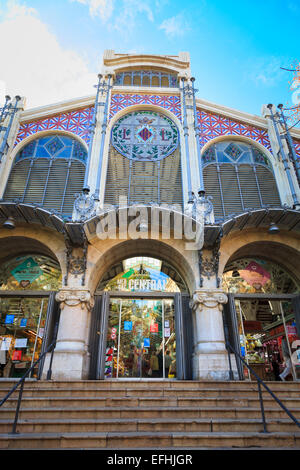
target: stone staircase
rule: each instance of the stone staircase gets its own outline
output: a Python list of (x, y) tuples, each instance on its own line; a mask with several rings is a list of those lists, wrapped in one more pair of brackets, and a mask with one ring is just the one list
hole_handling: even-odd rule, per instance
[[(284, 448), (300, 448), (300, 430), (267, 392), (263, 392), (265, 411), (268, 433), (262, 433), (263, 428), (256, 382), (219, 382), (160, 380), (94, 381), (39, 381), (28, 379), (25, 384), (17, 429), (18, 433), (12, 436), (11, 431), (19, 392), (14, 393), (0, 409), (0, 449), (167, 449), (179, 449)], [(273, 382), (267, 384), (271, 389), (299, 421), (300, 419), (300, 383), (288, 382)], [(0, 397), (4, 397), (14, 384), (14, 380), (4, 379), (0, 381)]]

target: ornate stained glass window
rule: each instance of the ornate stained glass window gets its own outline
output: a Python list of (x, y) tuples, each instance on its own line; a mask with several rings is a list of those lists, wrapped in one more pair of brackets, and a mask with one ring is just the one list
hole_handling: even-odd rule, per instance
[(127, 114), (123, 117), (113, 126), (111, 142), (115, 149), (120, 153), (129, 159), (143, 161), (155, 161), (163, 159), (175, 151), (178, 145), (179, 137), (177, 128), (173, 122), (165, 116), (155, 112), (149, 111), (140, 111)]
[(80, 192), (83, 186), (87, 153), (86, 149), (78, 140), (62, 135), (49, 135), (32, 141), (19, 151), (15, 159), (7, 184), (4, 195), (4, 200), (17, 200), (21, 202), (38, 204), (46, 208), (61, 213), (65, 218), (70, 218), (72, 214), (75, 193)]
[(271, 163), (266, 155), (259, 149), (242, 141), (233, 140), (231, 141), (225, 140), (216, 143), (209, 147), (202, 155), (204, 181), (206, 193), (213, 197), (214, 211), (215, 217), (219, 219), (232, 214), (236, 214), (248, 209), (270, 206), (277, 207), (281, 205), (280, 199)]
[(238, 160), (242, 153), (242, 151), (239, 147), (238, 145), (237, 145), (233, 142), (232, 141), (224, 151), (231, 159), (235, 161)]
[(141, 110), (127, 114), (117, 121), (112, 129), (106, 185), (105, 198), (105, 204), (118, 204), (120, 196), (127, 198), (128, 203), (164, 203), (182, 206), (182, 190), (181, 167), (179, 143), (179, 132), (173, 121), (164, 115), (156, 112)]

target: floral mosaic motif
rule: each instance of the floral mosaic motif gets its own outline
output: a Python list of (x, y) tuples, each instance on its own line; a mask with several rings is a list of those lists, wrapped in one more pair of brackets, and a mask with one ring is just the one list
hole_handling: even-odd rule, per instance
[(62, 130), (74, 133), (79, 136), (88, 144), (90, 139), (90, 127), (93, 115), (93, 106), (82, 109), (63, 113), (58, 115), (44, 118), (30, 122), (21, 123), (15, 143), (16, 144), (20, 142), (25, 138), (38, 132), (48, 130)]
[(173, 122), (165, 116), (151, 111), (141, 111), (127, 114), (118, 120), (112, 129), (112, 137), (111, 141), (114, 148), (124, 156), (130, 159), (137, 160), (146, 160), (153, 161), (162, 159), (171, 154), (177, 148), (179, 139), (177, 128)]
[(236, 161), (238, 160), (242, 153), (242, 151), (236, 144), (232, 143), (230, 143), (226, 148), (224, 151), (230, 158)]
[(46, 147), (49, 153), (53, 156), (57, 153), (62, 149), (64, 145), (63, 144), (58, 137), (55, 136), (54, 139), (53, 139), (46, 144)]
[(216, 160), (215, 150), (214, 150), (213, 146), (211, 146), (205, 151), (202, 157), (203, 164), (206, 164), (215, 162)]
[(181, 105), (180, 96), (174, 95), (162, 95), (140, 94), (126, 93), (128, 94), (112, 94), (111, 100), (110, 113), (110, 118), (114, 116), (118, 112), (130, 106), (147, 104), (154, 105), (161, 107), (168, 110), (172, 113), (179, 118), (181, 117)]
[(300, 160), (300, 141), (298, 141), (294, 140), (294, 146), (296, 154), (297, 155), (299, 160)]
[(203, 146), (210, 140), (223, 135), (231, 135), (244, 136), (256, 141), (272, 152), (271, 146), (268, 135), (267, 129), (256, 127), (237, 121), (235, 121), (227, 117), (216, 114), (206, 112), (206, 111), (198, 109), (197, 112), (198, 122), (200, 133), (201, 145)]
[(254, 162), (257, 163), (265, 165), (269, 167), (271, 167), (270, 161), (269, 160), (260, 150), (255, 147), (252, 147), (252, 151)]

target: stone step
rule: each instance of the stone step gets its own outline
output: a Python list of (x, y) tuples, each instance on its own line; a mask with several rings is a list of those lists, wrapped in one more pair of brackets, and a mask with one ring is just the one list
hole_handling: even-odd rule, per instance
[[(60, 419), (27, 419), (18, 421), (17, 430), (20, 433), (37, 433), (94, 432), (199, 432), (259, 432), (263, 431), (262, 419), (242, 419), (238, 420), (221, 418), (217, 419), (203, 418), (191, 418), (173, 419), (170, 418), (142, 419)], [(267, 423), (267, 432), (295, 432), (300, 431), (294, 422), (289, 419), (269, 419)], [(0, 420), (0, 434), (11, 433), (12, 429), (12, 420)]]
[[(25, 387), (36, 388), (48, 388), (52, 390), (63, 389), (78, 389), (95, 390), (100, 389), (115, 390), (125, 390), (129, 388), (150, 390), (151, 389), (161, 389), (165, 390), (172, 389), (201, 390), (209, 388), (220, 389), (239, 389), (244, 390), (257, 388), (256, 381), (196, 381), (164, 380), (157, 379), (145, 380), (144, 379), (136, 380), (132, 379), (128, 380), (123, 380), (91, 381), (87, 380), (75, 381), (51, 381), (31, 379), (27, 379), (25, 383)], [(281, 390), (300, 391), (300, 382), (289, 381), (285, 382), (267, 382), (266, 384), (272, 391)], [(10, 389), (17, 383), (19, 379), (0, 379), (0, 390), (4, 389), (6, 390)]]
[[(225, 418), (244, 419), (248, 418), (253, 419), (261, 419), (261, 410), (259, 406), (255, 407), (220, 407), (213, 406), (189, 407), (180, 406), (154, 407), (126, 407), (122, 406), (118, 407), (78, 407), (78, 408), (63, 406), (63, 407), (21, 408), (19, 418), (24, 420), (31, 419), (111, 419), (170, 418), (182, 419), (187, 418), (208, 418), (212, 419)], [(287, 418), (285, 411), (279, 407), (265, 407), (265, 414), (267, 418), (273, 419), (277, 419)], [(16, 407), (2, 407), (0, 418), (3, 420), (8, 419), (13, 421), (15, 414)], [(300, 417), (300, 408), (289, 408), (289, 410), (299, 421)]]
[[(215, 407), (224, 407), (228, 408), (241, 407), (251, 408), (259, 406), (259, 397), (249, 397), (242, 398), (238, 397), (160, 397), (92, 397), (88, 396), (78, 397), (57, 397), (49, 396), (47, 397), (23, 397), (22, 402), (22, 408), (24, 409), (28, 407), (41, 409), (45, 407), (62, 407), (66, 406), (70, 408), (87, 407), (106, 407), (108, 408), (117, 407), (191, 407), (200, 408), (208, 406)], [(300, 408), (300, 398), (288, 398), (284, 397), (281, 402), (288, 408)], [(264, 406), (278, 409), (279, 405), (272, 397), (264, 397)], [(0, 407), (4, 409), (7, 407), (17, 407), (17, 396), (9, 399)]]
[[(149, 397), (155, 396), (156, 397), (195, 397), (204, 398), (215, 397), (254, 398), (258, 396), (258, 391), (256, 386), (246, 389), (237, 388), (233, 389), (219, 388), (209, 388), (196, 390), (192, 389), (187, 390), (183, 388), (173, 389), (164, 389), (160, 388), (142, 389), (134, 388), (120, 389), (114, 389), (108, 390), (105, 388), (88, 389), (84, 388), (66, 388), (50, 389), (46, 387), (37, 388), (26, 385), (23, 392), (23, 397), (49, 397), (50, 392), (52, 397), (101, 397), (134, 397), (138, 396)], [(283, 389), (276, 390), (275, 394), (280, 399), (292, 397), (296, 398), (300, 397), (300, 391), (296, 390)], [(2, 398), (10, 391), (10, 387), (6, 389), (2, 388), (0, 393), (0, 397)], [(266, 390), (262, 392), (264, 397), (270, 397), (270, 395)], [(19, 392), (19, 388), (13, 393), (12, 397), (18, 396)]]
[(267, 448), (297, 448), (300, 444), (300, 433), (247, 433), (223, 433), (191, 432), (187, 433), (181, 432), (154, 432), (132, 432), (82, 433), (41, 433), (18, 434), (11, 436), (4, 434), (0, 434), (0, 448), (5, 449), (86, 449), (92, 448), (122, 449), (163, 448), (185, 448), (189, 449), (198, 448), (227, 448), (236, 447), (244, 448), (248, 447)]

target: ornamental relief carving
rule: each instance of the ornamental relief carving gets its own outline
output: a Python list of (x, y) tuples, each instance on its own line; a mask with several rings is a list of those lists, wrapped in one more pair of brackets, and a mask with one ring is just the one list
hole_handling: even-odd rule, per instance
[(198, 310), (202, 311), (204, 307), (209, 308), (218, 308), (222, 312), (222, 305), (228, 302), (227, 296), (224, 292), (216, 290), (212, 290), (210, 291), (204, 291), (200, 292), (198, 291), (193, 294), (193, 297), (190, 303), (190, 307), (194, 310), (198, 309)]
[(89, 291), (81, 290), (60, 290), (56, 295), (56, 300), (61, 303), (61, 308), (63, 309), (65, 305), (72, 307), (72, 306), (76, 306), (80, 304), (82, 309), (86, 308), (91, 311), (94, 305), (94, 300)]

